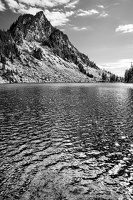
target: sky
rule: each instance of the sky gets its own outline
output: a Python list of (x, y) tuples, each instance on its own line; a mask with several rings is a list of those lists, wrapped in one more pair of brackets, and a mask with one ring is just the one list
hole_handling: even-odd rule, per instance
[(130, 68), (131, 64), (133, 61), (133, 0), (0, 0), (0, 29), (9, 29), (10, 25), (22, 14), (30, 13), (34, 15), (39, 11), (43, 10), (45, 15), (51, 23), (54, 26), (58, 28), (68, 35), (71, 42), (80, 52), (84, 53), (101, 68), (116, 74), (120, 76), (124, 76), (125, 70)]

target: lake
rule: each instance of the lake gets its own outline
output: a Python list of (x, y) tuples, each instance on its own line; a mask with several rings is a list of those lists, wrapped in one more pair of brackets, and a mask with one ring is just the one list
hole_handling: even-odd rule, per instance
[(0, 200), (81, 200), (133, 200), (133, 84), (90, 83), (90, 84), (11, 84), (0, 85)]

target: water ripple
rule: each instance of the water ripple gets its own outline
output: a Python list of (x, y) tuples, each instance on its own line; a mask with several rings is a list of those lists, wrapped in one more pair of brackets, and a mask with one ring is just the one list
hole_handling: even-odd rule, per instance
[(133, 110), (133, 89), (132, 85), (116, 84), (54, 84), (45, 85), (41, 84), (39, 85), (14, 85), (14, 87), (7, 85), (1, 86), (0, 91), (0, 172), (0, 199), (5, 200), (13, 200), (17, 199), (24, 200), (39, 200), (43, 199), (48, 200), (76, 200), (81, 199), (88, 200), (129, 200), (133, 199), (133, 166), (132, 162), (133, 158), (133, 126), (132, 122)]

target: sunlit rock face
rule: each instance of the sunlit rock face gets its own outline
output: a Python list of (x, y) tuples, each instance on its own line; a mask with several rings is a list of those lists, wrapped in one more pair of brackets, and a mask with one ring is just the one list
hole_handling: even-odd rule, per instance
[[(10, 28), (6, 33), (6, 45), (3, 41), (3, 50), (0, 51), (0, 60), (2, 67), (1, 73), (0, 74), (2, 82), (64, 82), (90, 82), (97, 81), (101, 80), (102, 74), (102, 70), (99, 69), (94, 62), (90, 61), (88, 57), (77, 50), (72, 44), (69, 40), (68, 36), (61, 31), (53, 27), (47, 19), (42, 11), (34, 15), (27, 14), (20, 16), (16, 22), (12, 24)], [(12, 44), (8, 54), (4, 53), (6, 48)]]
[(43, 13), (44, 12), (40, 12), (35, 15), (35, 16), (27, 14), (19, 17), (17, 21), (11, 26), (9, 31), (10, 31), (15, 41), (17, 42), (19, 41), (19, 37), (23, 41), (24, 39), (30, 42), (33, 41), (42, 42), (48, 38), (52, 32), (54, 28), (52, 26)]

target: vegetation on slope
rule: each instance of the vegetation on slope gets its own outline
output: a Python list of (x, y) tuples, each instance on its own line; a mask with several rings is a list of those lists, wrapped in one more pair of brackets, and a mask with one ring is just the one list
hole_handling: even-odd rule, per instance
[(12, 62), (14, 58), (18, 58), (20, 55), (20, 53), (17, 47), (17, 46), (13, 40), (11, 34), (8, 32), (0, 30), (0, 63), (1, 61), (4, 65), (6, 62), (6, 58), (10, 59)]
[(125, 71), (125, 82), (128, 83), (133, 83), (133, 67), (129, 68), (131, 69)]
[[(123, 81), (122, 77), (118, 77), (118, 76), (109, 72), (103, 72), (102, 75), (102, 81), (105, 82), (122, 82)], [(108, 78), (107, 74), (111, 74), (110, 75)]]

